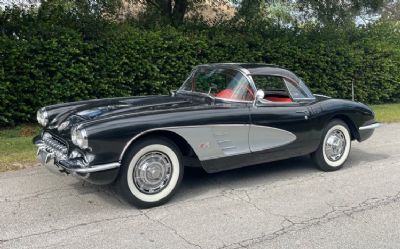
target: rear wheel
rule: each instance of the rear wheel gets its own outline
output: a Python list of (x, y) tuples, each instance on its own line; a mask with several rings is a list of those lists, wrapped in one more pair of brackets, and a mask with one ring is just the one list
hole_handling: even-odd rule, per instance
[(343, 121), (339, 120), (332, 120), (326, 127), (324, 130), (324, 134), (323, 139), (320, 144), (318, 150), (311, 154), (312, 159), (321, 170), (328, 171), (334, 171), (342, 168), (347, 159), (350, 152), (351, 146), (351, 138), (348, 126)]
[(121, 173), (118, 180), (117, 185), (122, 196), (130, 203), (138, 207), (145, 208), (157, 206), (166, 202), (174, 195), (180, 184), (183, 174), (183, 168), (180, 150), (173, 142), (165, 138), (150, 138), (140, 141), (128, 151), (126, 156), (123, 161), (122, 166)]

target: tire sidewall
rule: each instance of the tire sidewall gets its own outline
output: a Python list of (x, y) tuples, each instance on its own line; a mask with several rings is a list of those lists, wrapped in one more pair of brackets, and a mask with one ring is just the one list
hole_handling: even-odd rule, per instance
[[(340, 122), (336, 122), (335, 124), (330, 126), (325, 133), (324, 139), (322, 143), (322, 154), (325, 162), (328, 166), (333, 167), (339, 167), (343, 165), (346, 161), (350, 152), (351, 146), (351, 137), (348, 129), (346, 125)], [(334, 130), (338, 130), (342, 132), (345, 138), (346, 142), (345, 148), (343, 153), (341, 157), (337, 161), (333, 161), (329, 160), (326, 154), (325, 147), (326, 149), (326, 142), (328, 138), (328, 135)]]
[[(163, 204), (171, 198), (179, 187), (183, 174), (182, 156), (178, 147), (171, 141), (165, 138), (147, 138), (136, 143), (127, 153), (122, 163), (121, 173), (119, 177), (119, 189), (124, 198), (130, 203), (136, 206), (144, 208), (156, 206)], [(164, 189), (157, 193), (153, 194), (145, 194), (138, 189), (133, 180), (133, 174), (137, 161), (144, 155), (151, 151), (158, 151), (164, 153), (169, 157), (172, 167), (172, 174), (168, 184)]]
[[(324, 171), (334, 171), (339, 169), (343, 167), (343, 166), (347, 160), (350, 153), (351, 147), (351, 137), (349, 128), (346, 123), (340, 120), (337, 119), (330, 121), (324, 129), (320, 144), (318, 148), (315, 152), (311, 154), (311, 157), (318, 167), (319, 168)], [(334, 129), (338, 129), (343, 132), (346, 140), (346, 146), (345, 151), (341, 158), (337, 162), (330, 161), (327, 157), (325, 153), (325, 143), (327, 139), (328, 134)]]

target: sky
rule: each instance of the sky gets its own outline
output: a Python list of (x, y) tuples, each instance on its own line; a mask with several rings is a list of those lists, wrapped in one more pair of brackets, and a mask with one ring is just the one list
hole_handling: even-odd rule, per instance
[(39, 2), (39, 0), (0, 0), (0, 6), (3, 7), (13, 5), (13, 4), (25, 6), (23, 5), (29, 5), (33, 3), (34, 4)]

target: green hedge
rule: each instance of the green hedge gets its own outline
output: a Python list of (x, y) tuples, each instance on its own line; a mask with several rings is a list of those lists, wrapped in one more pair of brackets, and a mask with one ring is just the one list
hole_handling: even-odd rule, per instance
[(78, 27), (36, 20), (34, 14), (20, 17), (4, 18), (4, 12), (2, 18), (0, 40), (0, 126), (13, 125), (17, 123), (34, 121), (36, 110), (42, 106), (62, 102), (104, 97), (155, 94), (164, 94), (180, 85), (195, 64), (217, 62), (263, 62), (277, 64), (291, 69), (304, 79), (314, 92), (341, 98), (351, 98), (351, 83), (354, 79), (356, 86), (356, 100), (368, 103), (400, 102), (400, 37), (392, 24), (377, 24), (373, 26), (346, 31), (319, 30), (315, 29), (289, 30), (241, 31), (225, 27), (189, 29), (179, 29), (168, 27), (143, 30), (132, 25), (105, 23), (98, 32), (91, 32), (90, 37)]

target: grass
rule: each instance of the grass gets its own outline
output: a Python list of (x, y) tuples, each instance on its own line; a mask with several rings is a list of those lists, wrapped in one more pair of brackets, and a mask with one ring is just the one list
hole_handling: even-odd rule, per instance
[[(40, 128), (36, 125), (31, 124), (29, 125), (21, 125), (15, 128), (0, 129), (0, 172), (5, 172), (5, 171), (22, 169), (33, 165), (37, 165), (36, 157), (35, 155), (36, 149), (32, 142), (32, 137), (39, 133)], [(385, 123), (396, 122), (400, 122), (400, 104), (385, 104), (383, 105), (373, 105), (372, 107), (376, 114), (377, 121)]]
[(376, 115), (376, 120), (380, 122), (387, 123), (396, 122), (400, 122), (400, 103), (396, 104), (391, 104), (373, 105), (371, 106), (374, 111)]
[(35, 125), (22, 125), (15, 128), (5, 129), (0, 130), (0, 172), (25, 168), (29, 166), (36, 165), (37, 163), (35, 154), (36, 150), (35, 146), (32, 143), (32, 137), (39, 133), (39, 127)]

